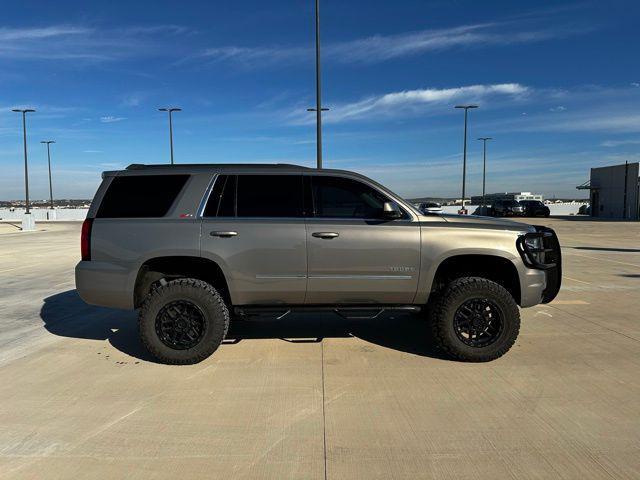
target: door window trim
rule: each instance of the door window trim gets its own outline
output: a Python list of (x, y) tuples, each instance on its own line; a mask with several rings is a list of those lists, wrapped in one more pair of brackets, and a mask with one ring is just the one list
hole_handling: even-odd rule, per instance
[[(360, 221), (394, 223), (415, 222), (419, 219), (405, 204), (400, 198), (360, 178), (354, 177), (347, 175), (312, 173), (307, 172), (301, 173), (271, 173), (263, 175), (301, 175), (303, 178), (303, 216), (299, 217), (237, 217), (237, 197), (234, 201), (234, 208), (236, 215), (233, 217), (214, 217), (204, 216), (205, 209), (216, 182), (222, 176), (233, 176), (243, 175), (243, 173), (232, 172), (214, 173), (204, 194), (197, 211), (197, 218), (202, 219), (216, 219), (221, 220), (230, 219), (239, 220), (278, 219), (283, 220), (346, 221), (352, 221), (356, 220)], [(402, 211), (403, 211), (407, 217), (391, 221), (379, 218), (345, 217), (315, 217), (315, 201), (312, 189), (312, 178), (322, 176), (344, 178), (361, 183), (377, 191), (392, 201), (398, 204)], [(236, 198), (238, 189), (236, 188)], [(310, 205), (306, 205), (309, 201)]]

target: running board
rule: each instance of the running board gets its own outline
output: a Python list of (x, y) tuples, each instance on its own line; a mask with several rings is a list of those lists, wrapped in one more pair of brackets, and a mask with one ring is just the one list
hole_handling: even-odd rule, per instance
[(271, 318), (282, 319), (290, 313), (309, 312), (332, 312), (337, 314), (345, 319), (352, 320), (369, 320), (377, 318), (384, 312), (420, 313), (421, 306), (409, 305), (374, 306), (370, 305), (346, 306), (299, 305), (301, 306), (252, 306), (234, 307), (234, 314), (245, 317), (260, 317), (267, 316)]

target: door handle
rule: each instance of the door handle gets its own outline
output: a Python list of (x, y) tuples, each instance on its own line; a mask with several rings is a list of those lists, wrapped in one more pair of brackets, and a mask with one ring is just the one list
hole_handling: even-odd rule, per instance
[(312, 233), (313, 237), (325, 239), (331, 239), (335, 238), (339, 236), (339, 233), (335, 232), (316, 232)]
[(221, 237), (225, 238), (237, 236), (238, 234), (237, 232), (233, 231), (212, 231), (211, 230), (210, 235), (216, 237)]

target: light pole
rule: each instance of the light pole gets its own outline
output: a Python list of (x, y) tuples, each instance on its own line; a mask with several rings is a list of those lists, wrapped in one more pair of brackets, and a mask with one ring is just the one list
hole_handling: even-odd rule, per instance
[(42, 144), (46, 144), (47, 149), (48, 167), (49, 178), (50, 196), (50, 209), (54, 209), (54, 206), (52, 190), (51, 164), (50, 157), (50, 144), (55, 143), (55, 141), (51, 140), (47, 140), (49, 141), (43, 141), (39, 142)]
[(484, 142), (483, 143), (483, 173), (482, 196), (482, 208), (484, 211), (485, 205), (485, 197), (486, 175), (486, 145), (488, 140), (492, 140), (492, 137), (481, 137), (477, 139)]
[(464, 130), (463, 153), (463, 166), (462, 189), (462, 207), (460, 213), (466, 213), (465, 207), (466, 189), (466, 165), (467, 143), (467, 120), (468, 110), (478, 108), (478, 105), (458, 105), (454, 108), (460, 109), (464, 109)]
[(320, 51), (320, 11), (319, 0), (315, 0), (315, 41), (316, 63), (316, 108), (308, 108), (307, 111), (316, 111), (316, 133), (317, 167), (318, 169), (322, 168), (322, 112), (330, 109), (324, 107), (323, 109), (321, 99), (321, 74)]
[(164, 108), (160, 108), (157, 110), (161, 111), (168, 112), (169, 122), (169, 126), (170, 148), (170, 156), (171, 164), (174, 165), (173, 141), (172, 126), (172, 113), (178, 111), (182, 111), (182, 108), (172, 107), (168, 107)]
[(25, 213), (30, 214), (29, 192), (28, 177), (27, 145), (26, 128), (26, 114), (34, 112), (36, 111), (33, 109), (12, 109), (13, 113), (14, 112), (22, 113), (23, 127), (23, 135), (24, 157), (25, 184), (25, 201), (26, 209)]

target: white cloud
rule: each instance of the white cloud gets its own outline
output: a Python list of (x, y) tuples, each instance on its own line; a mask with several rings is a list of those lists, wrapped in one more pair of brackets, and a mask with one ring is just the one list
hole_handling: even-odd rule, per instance
[(150, 94), (151, 93), (139, 91), (137, 92), (133, 92), (125, 95), (121, 97), (122, 99), (120, 105), (124, 107), (136, 107), (140, 106), (142, 102), (149, 98)]
[[(374, 117), (405, 116), (419, 111), (428, 105), (450, 103), (457, 101), (473, 102), (480, 103), (490, 97), (505, 96), (521, 98), (529, 92), (529, 88), (517, 83), (503, 83), (505, 84), (475, 85), (442, 89), (423, 89), (394, 92), (378, 96), (371, 96), (359, 101), (335, 106), (325, 114), (326, 121), (335, 123)], [(308, 124), (316, 121), (310, 116), (297, 113), (292, 116), (292, 123)]]
[(565, 111), (568, 109), (564, 106), (561, 105), (559, 106), (549, 108), (549, 111), (554, 112), (560, 112)]
[(121, 121), (127, 119), (124, 117), (107, 116), (103, 116), (101, 117), (100, 118), (100, 122), (103, 123), (113, 123)]
[(175, 42), (169, 42), (166, 37), (185, 34), (188, 30), (184, 27), (173, 25), (161, 25), (145, 27), (134, 26), (117, 28), (103, 29), (78, 25), (68, 25), (64, 24), (42, 27), (0, 28), (0, 58), (16, 60), (68, 60), (88, 62), (102, 61), (133, 57), (139, 55), (165, 54), (175, 46)]
[(515, 118), (503, 121), (485, 124), (485, 128), (490, 126), (494, 131), (507, 132), (511, 131), (532, 132), (583, 132), (606, 133), (633, 133), (640, 132), (640, 114), (627, 112), (592, 110), (586, 110), (581, 112), (560, 117), (554, 117), (542, 115)]
[(251, 66), (295, 61), (303, 59), (312, 54), (312, 50), (308, 48), (298, 47), (250, 47), (228, 46), (208, 48), (201, 53), (196, 57), (203, 57), (218, 62), (231, 61), (246, 67), (251, 67)]
[[(454, 48), (474, 48), (497, 45), (506, 45), (537, 42), (582, 33), (587, 29), (565, 28), (553, 29), (548, 27), (525, 30), (519, 25), (515, 25), (508, 22), (466, 25), (444, 29), (429, 29), (392, 35), (377, 35), (348, 41), (326, 44), (323, 48), (324, 59), (347, 63), (373, 63), (435, 51), (441, 51)], [(222, 46), (207, 49), (197, 55), (217, 62), (230, 61), (246, 66), (257, 66), (296, 61), (312, 58), (314, 50), (310, 47), (272, 46), (268, 47), (232, 46)]]
[(604, 147), (612, 148), (620, 146), (631, 145), (640, 145), (640, 139), (628, 139), (624, 140), (610, 140), (602, 142), (600, 145)]
[(92, 30), (84, 27), (79, 27), (60, 25), (55, 26), (30, 28), (0, 28), (0, 42), (19, 41), (23, 40), (40, 39), (65, 36), (87, 34), (91, 33)]

